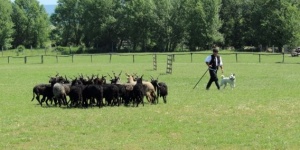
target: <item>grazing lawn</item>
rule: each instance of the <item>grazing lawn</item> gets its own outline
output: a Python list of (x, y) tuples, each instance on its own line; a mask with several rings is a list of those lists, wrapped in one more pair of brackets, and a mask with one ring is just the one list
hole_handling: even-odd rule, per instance
[[(285, 56), (285, 62), (282, 63), (282, 55), (262, 56), (259, 64), (259, 56), (251, 54), (239, 54), (237, 63), (235, 55), (227, 55), (223, 55), (224, 75), (236, 74), (236, 88), (232, 90), (228, 87), (218, 91), (214, 83), (209, 91), (204, 90), (209, 77), (207, 73), (194, 90), (193, 87), (207, 69), (204, 60), (207, 54), (194, 54), (192, 63), (190, 55), (176, 55), (172, 74), (165, 74), (167, 59), (166, 55), (158, 55), (157, 62), (158, 69), (153, 71), (152, 55), (136, 56), (134, 64), (131, 56), (113, 56), (110, 64), (108, 55), (101, 55), (93, 56), (92, 63), (90, 56), (75, 56), (73, 64), (70, 57), (60, 57), (58, 63), (54, 57), (45, 57), (42, 65), (40, 56), (28, 58), (26, 65), (22, 58), (12, 58), (11, 63), (7, 64), (7, 58), (0, 58), (0, 88), (1, 92), (0, 103), (0, 149), (133, 149), (278, 149), (300, 149), (300, 104), (299, 97), (300, 69), (299, 65), (300, 59), (296, 57)], [(126, 82), (125, 72), (144, 75), (144, 79), (150, 80), (150, 75), (168, 84), (169, 89), (168, 102), (164, 104), (161, 97), (158, 105), (151, 105), (145, 101), (145, 106), (133, 107), (118, 106), (100, 108), (96, 107), (85, 109), (50, 106), (40, 106), (36, 100), (32, 101), (32, 87), (39, 83), (47, 83), (50, 76), (58, 74), (72, 78), (80, 74), (89, 75), (112, 75), (112, 71), (118, 72), (123, 71), (121, 76), (122, 82)]]

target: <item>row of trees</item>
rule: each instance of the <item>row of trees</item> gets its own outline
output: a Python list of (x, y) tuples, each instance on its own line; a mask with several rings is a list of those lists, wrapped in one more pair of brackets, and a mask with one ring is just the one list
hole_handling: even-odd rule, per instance
[(0, 46), (7, 48), (23, 45), (26, 47), (44, 47), (50, 44), (65, 46), (73, 45), (94, 48), (100, 51), (120, 51), (121, 48), (127, 48), (133, 51), (170, 51), (181, 50), (183, 45), (187, 47), (192, 51), (196, 50), (207, 49), (214, 44), (225, 46), (232, 46), (236, 48), (240, 48), (246, 45), (252, 45), (275, 46), (280, 48), (286, 45), (296, 46), (300, 44), (300, 4), (299, 0), (59, 0), (54, 14), (49, 17), (46, 12), (44, 7), (36, 0), (16, 0), (12, 2), (9, 0), (0, 0)]

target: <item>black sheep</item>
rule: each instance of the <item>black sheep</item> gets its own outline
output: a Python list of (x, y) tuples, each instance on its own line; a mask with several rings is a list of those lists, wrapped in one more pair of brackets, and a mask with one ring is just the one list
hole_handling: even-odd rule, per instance
[(76, 78), (77, 79), (72, 80), (69, 94), (70, 102), (70, 106), (75, 106), (75, 107), (82, 103), (82, 92), (85, 87), (81, 81)]
[[(167, 85), (163, 82), (159, 82), (158, 84), (157, 93), (158, 97), (163, 97), (164, 104), (165, 103), (167, 103), (167, 99), (166, 98), (168, 94), (168, 89)], [(158, 98), (157, 101), (158, 103)]]
[(106, 104), (112, 106), (113, 106), (116, 102), (118, 106), (120, 105), (119, 96), (119, 90), (118, 86), (117, 86), (114, 84), (106, 84), (106, 80), (105, 77), (107, 76), (103, 76), (100, 78), (97, 76), (94, 80), (93, 82), (96, 84), (101, 85), (103, 88), (103, 97), (105, 98), (106, 102)]
[(82, 92), (82, 106), (84, 107), (88, 107), (88, 99), (90, 99), (90, 101), (94, 98), (96, 98), (97, 102), (97, 106), (99, 106), (99, 108), (103, 106), (103, 87), (100, 85), (93, 84), (85, 86)]
[(104, 84), (102, 85), (103, 89), (103, 97), (104, 97), (106, 101), (108, 106), (110, 106), (108, 105), (113, 106), (116, 102), (118, 106), (120, 105), (119, 96), (119, 89), (117, 85), (113, 84)]
[(118, 100), (116, 100), (120, 103), (125, 103), (125, 105), (127, 105), (129, 101), (129, 91), (126, 90), (126, 86), (122, 84), (120, 84), (120, 76), (122, 72), (122, 70), (117, 77), (115, 74), (116, 73), (112, 73), (114, 74), (114, 78), (113, 78), (108, 74), (110, 76), (111, 80), (110, 79), (111, 83), (111, 84), (116, 85), (118, 88)]
[[(42, 105), (43, 101), (50, 99), (52, 99), (53, 95), (51, 88), (51, 84), (38, 84), (34, 86), (33, 91), (33, 97), (31, 101), (35, 100), (34, 99), (35, 97), (36, 99), (42, 107)], [(41, 100), (40, 99), (41, 94), (43, 96)]]
[(141, 78), (137, 78), (136, 84), (133, 87), (133, 107), (136, 102), (136, 107), (138, 107), (139, 103), (142, 103), (144, 107), (144, 101), (143, 101), (145, 94), (144, 86), (143, 85), (142, 80), (142, 76)]
[(165, 103), (167, 103), (166, 97), (168, 94), (168, 88), (166, 84), (167, 83), (162, 82), (158, 82), (158, 79), (156, 79), (156, 80), (152, 78), (151, 80), (151, 84), (152, 83), (154, 87), (157, 92), (157, 102), (158, 104), (158, 99), (159, 97), (163, 97), (164, 104)]

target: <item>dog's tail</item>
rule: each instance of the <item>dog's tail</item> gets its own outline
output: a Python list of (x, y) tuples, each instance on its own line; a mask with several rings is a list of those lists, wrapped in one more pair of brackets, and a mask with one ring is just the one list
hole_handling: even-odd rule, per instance
[(222, 79), (226, 76), (223, 75), (221, 75), (221, 79)]

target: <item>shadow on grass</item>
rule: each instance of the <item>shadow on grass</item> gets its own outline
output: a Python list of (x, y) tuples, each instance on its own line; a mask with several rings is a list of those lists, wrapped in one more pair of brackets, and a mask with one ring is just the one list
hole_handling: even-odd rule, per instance
[(291, 63), (285, 62), (276, 62), (276, 64), (300, 64), (300, 62), (296, 63), (293, 63), (289, 62)]
[[(137, 107), (136, 106), (131, 104), (127, 105), (122, 104), (119, 106), (115, 105), (117, 106), (103, 106), (99, 108), (99, 107), (94, 105), (92, 106), (85, 107), (79, 106), (68, 106), (64, 105), (60, 106), (59, 105), (51, 104), (47, 105), (45, 104), (44, 103), (41, 107), (39, 103), (33, 105), (38, 106), (40, 106), (40, 107), (48, 109), (55, 108), (59, 108), (68, 110), (69, 109), (97, 109), (112, 108), (116, 108), (114, 107), (121, 108), (119, 107), (128, 108), (134, 108), (143, 107), (145, 107), (141, 105), (143, 104), (139, 104), (139, 106)], [(153, 105), (154, 106), (158, 104), (152, 104), (145, 102), (144, 101), (145, 106), (151, 106)]]

